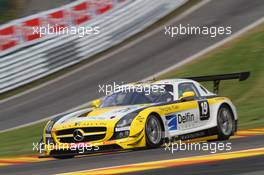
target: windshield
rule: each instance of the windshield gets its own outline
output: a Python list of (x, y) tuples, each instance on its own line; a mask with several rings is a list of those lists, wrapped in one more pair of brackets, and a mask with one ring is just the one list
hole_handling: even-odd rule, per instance
[(106, 97), (103, 101), (101, 105), (101, 107), (121, 106), (130, 105), (142, 104), (157, 103), (161, 103), (173, 101), (173, 86), (171, 85), (165, 85), (163, 86), (159, 85), (159, 87), (154, 89), (150, 88), (143, 88), (140, 92), (137, 88), (127, 89), (126, 91), (122, 91), (114, 93), (111, 95)]

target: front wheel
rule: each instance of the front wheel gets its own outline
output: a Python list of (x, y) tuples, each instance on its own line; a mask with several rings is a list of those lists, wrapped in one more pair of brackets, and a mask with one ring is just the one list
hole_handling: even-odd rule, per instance
[(235, 126), (235, 121), (232, 112), (228, 107), (224, 106), (220, 108), (218, 112), (217, 121), (218, 127), (217, 125), (218, 136), (218, 140), (228, 140), (230, 136), (234, 134)]
[(157, 116), (153, 115), (150, 115), (147, 120), (146, 125), (145, 131), (147, 147), (151, 148), (155, 148), (160, 146), (161, 145), (163, 140), (162, 135), (162, 125), (160, 121)]

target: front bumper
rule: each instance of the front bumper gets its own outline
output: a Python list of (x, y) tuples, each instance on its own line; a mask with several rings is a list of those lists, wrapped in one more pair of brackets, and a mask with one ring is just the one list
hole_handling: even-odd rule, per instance
[(144, 147), (146, 146), (144, 132), (142, 132), (135, 136), (130, 136), (126, 138), (116, 140), (112, 140), (96, 142), (87, 142), (71, 143), (67, 143), (47, 144), (43, 144), (42, 150), (40, 150), (42, 156), (49, 156), (66, 155), (71, 154), (76, 155), (94, 153), (100, 152), (111, 151), (127, 149), (132, 149)]

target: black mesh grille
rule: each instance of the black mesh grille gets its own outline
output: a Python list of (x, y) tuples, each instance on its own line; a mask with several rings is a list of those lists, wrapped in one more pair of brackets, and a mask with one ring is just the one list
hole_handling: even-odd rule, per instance
[[(85, 136), (83, 140), (79, 142), (87, 142), (99, 140), (103, 139), (105, 136), (105, 134), (101, 134), (99, 135)], [(60, 137), (59, 142), (64, 143), (78, 143), (78, 141), (75, 141), (73, 137), (67, 137), (65, 138), (61, 138)]]
[(75, 131), (74, 130), (78, 129), (82, 129), (85, 133), (97, 132), (101, 132), (106, 131), (106, 127), (86, 127), (84, 128), (77, 128), (69, 129), (58, 131), (57, 131), (56, 135), (64, 135), (71, 134)]
[(79, 129), (83, 130), (85, 134), (86, 133), (87, 133), (91, 134), (95, 132), (106, 132), (106, 127), (83, 127), (81, 128), (77, 128), (67, 129), (59, 131), (57, 131), (56, 135), (59, 136), (63, 135), (67, 135), (69, 134), (72, 136), (68, 137), (58, 138), (59, 142), (62, 143), (72, 143), (85, 142), (89, 142), (103, 139), (104, 138), (106, 134), (99, 134), (84, 136), (84, 139), (80, 141), (78, 141), (74, 140), (73, 134), (74, 130)]

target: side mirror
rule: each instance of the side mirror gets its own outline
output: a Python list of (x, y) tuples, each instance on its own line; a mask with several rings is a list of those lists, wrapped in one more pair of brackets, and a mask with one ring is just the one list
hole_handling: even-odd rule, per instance
[(97, 100), (93, 100), (91, 103), (91, 106), (97, 108), (101, 105), (101, 100), (99, 99), (95, 99)]
[(192, 91), (186, 91), (188, 92), (184, 92), (182, 96), (180, 97), (180, 101), (187, 101), (194, 100), (195, 96), (196, 96), (194, 92)]

